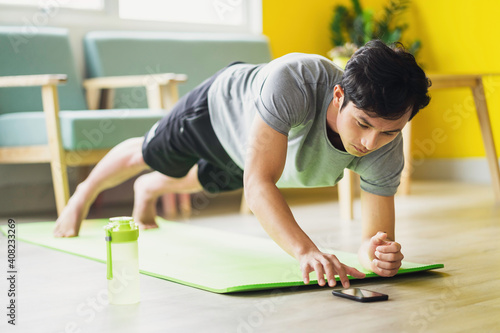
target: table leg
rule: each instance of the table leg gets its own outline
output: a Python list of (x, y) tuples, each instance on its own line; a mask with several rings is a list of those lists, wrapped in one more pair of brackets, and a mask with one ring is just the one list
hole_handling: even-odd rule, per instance
[(342, 220), (354, 220), (354, 211), (353, 207), (354, 195), (355, 177), (358, 175), (349, 169), (345, 169), (343, 179), (341, 179), (337, 185), (338, 187), (338, 192), (340, 211), (340, 216)]
[(401, 180), (400, 185), (398, 190), (398, 194), (406, 195), (410, 194), (410, 188), (412, 168), (411, 145), (411, 129), (412, 125), (411, 122), (408, 122), (403, 130), (404, 157), (405, 163), (404, 168), (401, 175)]
[(480, 126), (484, 145), (489, 165), (496, 202), (500, 204), (500, 170), (493, 137), (484, 90), (482, 79), (478, 79), (477, 85), (472, 88), (475, 104)]

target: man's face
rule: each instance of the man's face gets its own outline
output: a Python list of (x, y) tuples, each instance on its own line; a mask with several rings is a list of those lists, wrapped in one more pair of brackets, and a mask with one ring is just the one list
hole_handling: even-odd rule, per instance
[(373, 117), (359, 109), (351, 102), (341, 109), (337, 116), (336, 123), (337, 131), (347, 152), (358, 157), (364, 156), (380, 148), (394, 140), (401, 131), (410, 118), (410, 112), (405, 113), (404, 116), (396, 120), (388, 120), (378, 117)]

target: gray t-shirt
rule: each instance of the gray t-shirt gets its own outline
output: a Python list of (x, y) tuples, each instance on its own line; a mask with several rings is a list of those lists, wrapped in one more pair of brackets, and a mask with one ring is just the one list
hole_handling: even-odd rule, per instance
[[(230, 66), (215, 80), (208, 92), (209, 112), (214, 131), (227, 153), (240, 168), (244, 169), (246, 151), (251, 124), (257, 112), (269, 126), (288, 137), (288, 146), (285, 167), (277, 186), (283, 188), (321, 187), (335, 185), (343, 176), (345, 167), (361, 175), (361, 187), (364, 191), (383, 196), (395, 195), (404, 163), (402, 135), (398, 135), (395, 140), (376, 151), (363, 157), (357, 157), (335, 148), (328, 139), (327, 134), (326, 111), (333, 98), (333, 86), (340, 83), (343, 72), (328, 59), (318, 55), (292, 53), (274, 60), (267, 64), (254, 65), (240, 64)], [(263, 138), (258, 144), (272, 144)]]

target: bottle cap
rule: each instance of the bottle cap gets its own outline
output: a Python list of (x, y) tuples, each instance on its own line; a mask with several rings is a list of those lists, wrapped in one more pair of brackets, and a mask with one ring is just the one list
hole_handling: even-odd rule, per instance
[(107, 234), (110, 238), (109, 242), (110, 241), (114, 243), (121, 243), (133, 241), (137, 240), (139, 236), (139, 230), (138, 226), (134, 221), (132, 217), (121, 216), (123, 217), (114, 217), (109, 219), (110, 222), (104, 228)]

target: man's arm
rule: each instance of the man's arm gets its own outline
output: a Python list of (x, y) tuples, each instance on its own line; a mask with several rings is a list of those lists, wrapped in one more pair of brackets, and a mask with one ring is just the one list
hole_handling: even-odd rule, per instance
[(360, 278), (366, 275), (351, 267), (342, 264), (334, 255), (322, 253), (300, 227), (295, 220), (289, 207), (275, 184), (279, 179), (285, 166), (287, 147), (287, 137), (268, 126), (257, 114), (253, 123), (245, 160), (244, 183), (246, 200), (249, 206), (265, 230), (280, 247), (299, 261), (303, 276), (304, 283), (309, 283), (309, 273), (316, 270), (319, 285), (325, 285), (324, 273), (326, 276), (330, 287), (336, 284), (335, 275), (339, 275), (341, 281), (344, 288), (349, 286), (347, 274)]
[(395, 219), (394, 196), (386, 197), (377, 195), (362, 191), (361, 195), (362, 211), (362, 235), (363, 241), (358, 253), (359, 260), (363, 266), (381, 276), (394, 276), (397, 272), (402, 263), (403, 257), (400, 244), (395, 241)]

